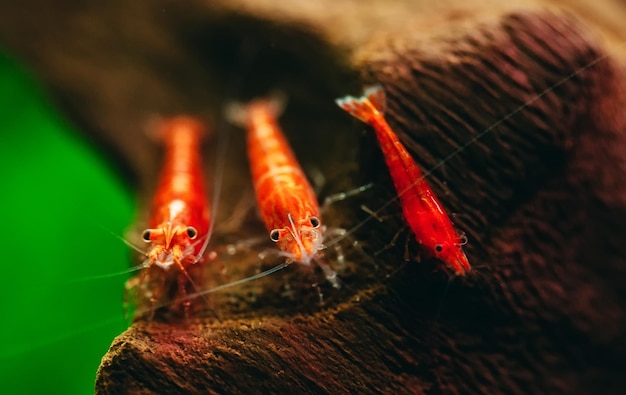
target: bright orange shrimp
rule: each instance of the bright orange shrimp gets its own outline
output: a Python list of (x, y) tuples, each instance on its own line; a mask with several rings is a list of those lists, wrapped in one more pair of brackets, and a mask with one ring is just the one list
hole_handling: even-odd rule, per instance
[(276, 116), (279, 106), (275, 100), (259, 99), (250, 103), (243, 108), (237, 108), (237, 114), (229, 116), (234, 120), (247, 126), (247, 141), (248, 153), (256, 196), (261, 215), (272, 241), (276, 242), (283, 255), (292, 261), (307, 265), (313, 260), (323, 269), (331, 282), (332, 271), (323, 263), (316, 259), (318, 251), (322, 248), (322, 226), (319, 205), (314, 191), (297, 161), (288, 143), (276, 121)]
[(366, 89), (363, 96), (359, 98), (348, 96), (336, 100), (338, 105), (353, 116), (370, 125), (374, 130), (385, 159), (402, 207), (404, 217), (419, 244), (423, 246), (427, 254), (440, 260), (457, 275), (463, 276), (471, 269), (467, 258), (462, 249), (463, 238), (456, 233), (451, 222), (434, 193), (426, 181), (417, 165), (391, 128), (384, 117), (385, 101), (385, 93), (381, 86), (376, 86)]
[(161, 287), (165, 282), (166, 274), (173, 266), (178, 272), (178, 289), (184, 299), (188, 282), (193, 283), (188, 271), (191, 266), (201, 261), (209, 240), (210, 224), (210, 212), (202, 172), (202, 163), (200, 155), (200, 144), (204, 128), (198, 121), (190, 117), (180, 116), (165, 120), (159, 127), (158, 136), (165, 146), (165, 158), (163, 168), (153, 202), (149, 228), (144, 230), (142, 234), (143, 240), (150, 245), (146, 253), (146, 259), (143, 264), (145, 268), (144, 272), (127, 283), (127, 289), (137, 286), (146, 291), (153, 305), (159, 298), (164, 290), (156, 289), (145, 290), (146, 273), (157, 268), (162, 271), (155, 276), (161, 279)]

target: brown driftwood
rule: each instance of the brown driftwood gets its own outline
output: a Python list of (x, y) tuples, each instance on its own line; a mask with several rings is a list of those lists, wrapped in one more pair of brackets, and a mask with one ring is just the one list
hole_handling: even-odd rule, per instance
[[(142, 193), (148, 193), (158, 165), (158, 152), (147, 142), (139, 127), (150, 114), (183, 111), (208, 116), (216, 125), (224, 100), (263, 94), (272, 88), (284, 89), (291, 98), (282, 123), (301, 161), (328, 175), (327, 194), (373, 180), (375, 189), (330, 208), (327, 224), (350, 228), (367, 216), (357, 208), (362, 202), (375, 209), (393, 197), (392, 187), (373, 137), (334, 106), (332, 98), (359, 91), (364, 83), (381, 82), (389, 94), (389, 119), (424, 170), (450, 158), (428, 180), (469, 238), (466, 250), (478, 273), (449, 283), (434, 261), (404, 263), (403, 241), (368, 261), (344, 242), (349, 264), (340, 274), (345, 285), (340, 291), (322, 283), (325, 304), (319, 305), (308, 273), (296, 266), (263, 280), (254, 300), (248, 297), (253, 284), (210, 295), (211, 310), (187, 322), (139, 319), (114, 341), (97, 374), (96, 393), (117, 393), (619, 393), (626, 385), (625, 290), (626, 272), (626, 190), (621, 180), (626, 176), (626, 79), (618, 56), (605, 57), (605, 48), (620, 49), (611, 43), (600, 45), (576, 15), (508, 6), (502, 9), (447, 4), (441, 9), (399, 3), (333, 1), (322, 7), (315, 2), (219, 2), (181, 6), (167, 1), (121, 9), (110, 4), (79, 9), (66, 4), (39, 24), (59, 25), (34, 42), (20, 37), (20, 28), (35, 35), (38, 28), (2, 23), (2, 39), (30, 62), (90, 134), (117, 156)], [(241, 135), (234, 134), (228, 162), (221, 217), (226, 217), (248, 181)], [(394, 217), (384, 222), (370, 221), (353, 235), (370, 254), (386, 246), (402, 223), (395, 202), (380, 213)], [(294, 302), (280, 295), (286, 274), (300, 291)], [(255, 218), (247, 218), (239, 230), (243, 237), (255, 233)]]

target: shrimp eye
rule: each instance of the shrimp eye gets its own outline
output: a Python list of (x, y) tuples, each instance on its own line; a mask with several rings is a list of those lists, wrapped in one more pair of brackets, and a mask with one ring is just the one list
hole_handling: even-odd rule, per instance
[(441, 253), (443, 250), (443, 245), (439, 244), (435, 245), (435, 250), (437, 253)]
[(280, 237), (280, 233), (279, 229), (275, 229), (270, 232), (270, 239), (274, 242), (278, 242)]
[(196, 228), (192, 226), (188, 226), (186, 230), (186, 232), (189, 238), (193, 240), (194, 239), (197, 237), (198, 232)]
[(143, 241), (147, 243), (151, 242), (151, 233), (150, 229), (147, 229), (143, 231), (142, 236)]
[(320, 226), (320, 222), (319, 218), (315, 216), (311, 216), (309, 220), (311, 225), (313, 228), (317, 228)]

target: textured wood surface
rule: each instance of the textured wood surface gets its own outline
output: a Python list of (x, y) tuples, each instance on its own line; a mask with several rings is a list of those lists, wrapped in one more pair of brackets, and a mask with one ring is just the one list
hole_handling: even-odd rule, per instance
[[(372, 134), (333, 105), (334, 97), (358, 93), (365, 83), (382, 82), (389, 95), (389, 120), (424, 170), (447, 161), (429, 175), (429, 181), (468, 238), (467, 253), (477, 273), (450, 281), (434, 261), (404, 263), (404, 238), (369, 261), (349, 244), (356, 239), (370, 256), (388, 244), (402, 223), (396, 202), (379, 213), (392, 219), (369, 221), (342, 243), (348, 262), (340, 273), (344, 286), (340, 291), (320, 282), (324, 303), (317, 303), (316, 277), (296, 265), (261, 281), (208, 296), (209, 308), (188, 321), (138, 320), (114, 341), (97, 374), (96, 393), (517, 393), (619, 393), (625, 387), (626, 347), (625, 281), (626, 277), (626, 188), (621, 181), (626, 174), (626, 84), (619, 43), (624, 34), (604, 11), (588, 12), (574, 1), (571, 13), (533, 9), (519, 4), (463, 6), (452, 1), (437, 8), (410, 2), (373, 3), (369, 8), (350, 1), (296, 3), (288, 8), (273, 1), (176, 5), (165, 0), (151, 5), (78, 7), (69, 3), (20, 26), (3, 20), (0, 37), (31, 64), (89, 136), (107, 150), (143, 194), (150, 194), (159, 154), (140, 131), (144, 121), (154, 113), (194, 112), (216, 126), (215, 138), (232, 132), (219, 221), (228, 217), (249, 183), (241, 133), (221, 127), (221, 106), (230, 98), (246, 99), (278, 87), (288, 93), (290, 102), (281, 121), (302, 163), (328, 176), (322, 196), (373, 180), (374, 189), (334, 206), (325, 214), (325, 223), (350, 228), (368, 216), (359, 207), (360, 203), (376, 210), (393, 197), (393, 189)], [(245, 252), (224, 260), (232, 277), (254, 272), (255, 251)], [(240, 238), (264, 234), (252, 212), (234, 232)], [(232, 239), (226, 230), (216, 236), (215, 247)], [(284, 297), (285, 283), (296, 289), (294, 299)], [(36, 25), (57, 26), (43, 34)], [(411, 242), (408, 250), (414, 257), (418, 248)]]

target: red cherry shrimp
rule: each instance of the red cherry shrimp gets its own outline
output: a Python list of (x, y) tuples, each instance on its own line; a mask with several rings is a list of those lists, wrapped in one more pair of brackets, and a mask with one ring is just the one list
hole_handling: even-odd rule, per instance
[[(190, 268), (201, 262), (210, 238), (210, 210), (202, 173), (202, 162), (200, 152), (200, 145), (203, 134), (203, 126), (196, 119), (185, 116), (178, 116), (164, 121), (159, 125), (158, 136), (165, 148), (165, 158), (157, 189), (153, 201), (149, 227), (142, 232), (142, 239), (148, 246), (142, 266), (144, 271), (126, 283), (127, 292), (133, 289), (149, 299), (153, 305), (163, 296), (168, 278), (174, 275), (178, 284), (178, 293), (185, 299), (188, 284), (197, 289), (189, 273)], [(184, 304), (187, 313), (188, 300)]]
[(462, 248), (464, 240), (454, 229), (452, 223), (435, 194), (429, 186), (416, 163), (388, 124), (384, 116), (386, 96), (381, 86), (377, 85), (366, 89), (363, 96), (358, 98), (348, 96), (336, 100), (337, 104), (351, 115), (373, 127), (400, 201), (404, 218), (415, 236), (417, 242), (423, 246), (427, 254), (440, 260), (457, 275), (463, 275), (470, 270), (470, 265)]

